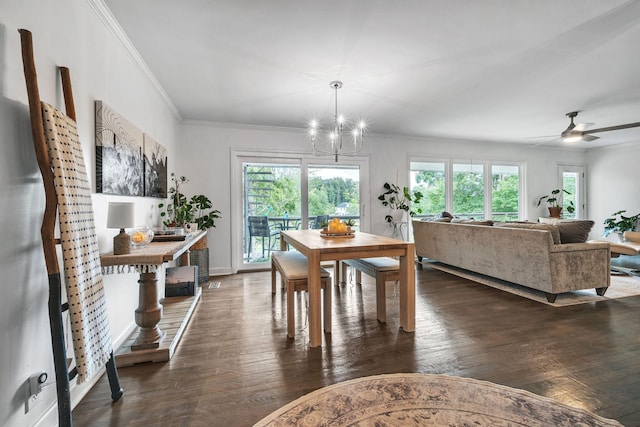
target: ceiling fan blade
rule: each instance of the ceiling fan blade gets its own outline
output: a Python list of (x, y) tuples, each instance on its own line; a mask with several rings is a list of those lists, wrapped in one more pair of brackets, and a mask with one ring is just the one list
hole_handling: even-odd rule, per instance
[(588, 142), (593, 141), (597, 139), (599, 139), (599, 137), (587, 134), (585, 134), (582, 136), (582, 140), (585, 142)]
[[(546, 138), (545, 140), (532, 145), (531, 148), (535, 148), (543, 145), (553, 143), (558, 141), (562, 139), (561, 138), (556, 136), (552, 136), (548, 137), (540, 137), (542, 138)], [(532, 139), (534, 138), (529, 138)]]
[(556, 138), (559, 136), (557, 135), (544, 135), (542, 136), (529, 137), (525, 138), (528, 140), (535, 139), (543, 139)]

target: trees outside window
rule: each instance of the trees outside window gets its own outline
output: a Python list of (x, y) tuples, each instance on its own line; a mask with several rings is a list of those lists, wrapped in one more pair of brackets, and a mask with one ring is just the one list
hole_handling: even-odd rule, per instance
[(507, 220), (515, 220), (520, 219), (522, 202), (521, 184), (522, 174), (522, 165), (493, 162), (453, 162), (449, 160), (433, 161), (411, 161), (410, 165), (411, 189), (421, 191), (424, 197), (419, 206), (424, 210), (422, 216), (438, 216), (444, 211), (448, 211), (460, 218)]

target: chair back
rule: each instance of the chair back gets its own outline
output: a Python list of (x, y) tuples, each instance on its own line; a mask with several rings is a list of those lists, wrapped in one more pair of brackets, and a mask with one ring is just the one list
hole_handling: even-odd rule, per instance
[(253, 237), (269, 237), (271, 232), (269, 225), (268, 218), (265, 216), (249, 216), (248, 219), (249, 234)]
[(328, 223), (329, 217), (328, 215), (317, 215), (315, 219), (312, 228), (315, 229), (319, 229), (323, 228), (323, 224), (324, 224)]

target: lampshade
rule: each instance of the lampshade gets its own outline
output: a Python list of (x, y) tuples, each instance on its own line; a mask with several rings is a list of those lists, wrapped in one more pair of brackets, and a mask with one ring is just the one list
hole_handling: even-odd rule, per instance
[(130, 228), (134, 226), (134, 203), (130, 202), (110, 202), (108, 207), (107, 228), (112, 228), (119, 229)]

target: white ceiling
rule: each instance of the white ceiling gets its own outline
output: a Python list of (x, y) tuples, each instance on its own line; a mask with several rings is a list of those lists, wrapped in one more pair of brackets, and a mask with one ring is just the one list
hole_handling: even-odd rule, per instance
[[(315, 0), (103, 0), (186, 121), (196, 120), (302, 128), (313, 115), (329, 121), (333, 113), (333, 94), (328, 82), (339, 79), (345, 83), (339, 94), (339, 109), (348, 116), (366, 117), (371, 133), (439, 137), (554, 145), (563, 143), (554, 139), (569, 123), (566, 112), (580, 110), (576, 122), (591, 122), (591, 129), (640, 121), (640, 1), (610, 0)], [(640, 141), (640, 128), (598, 134), (599, 140), (581, 144), (581, 148)]]

